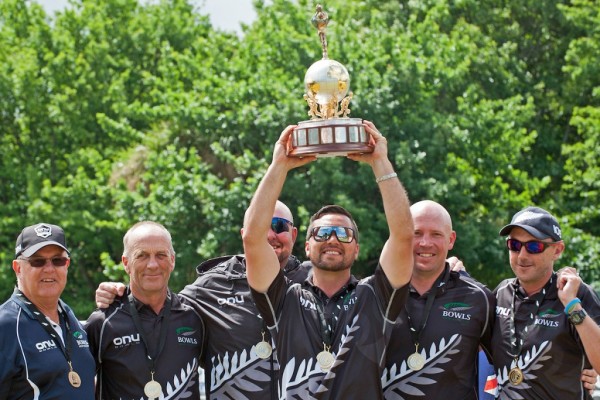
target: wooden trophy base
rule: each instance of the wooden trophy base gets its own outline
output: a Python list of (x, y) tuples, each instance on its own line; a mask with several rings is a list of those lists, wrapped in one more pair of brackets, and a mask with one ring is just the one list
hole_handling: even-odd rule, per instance
[(373, 146), (369, 145), (370, 138), (362, 124), (362, 119), (356, 118), (332, 118), (334, 119), (315, 120), (311, 120), (299, 122), (292, 134), (292, 149), (287, 153), (291, 156), (300, 157), (310, 155), (315, 155), (318, 157), (324, 157), (345, 156), (352, 153), (369, 153), (374, 151)]

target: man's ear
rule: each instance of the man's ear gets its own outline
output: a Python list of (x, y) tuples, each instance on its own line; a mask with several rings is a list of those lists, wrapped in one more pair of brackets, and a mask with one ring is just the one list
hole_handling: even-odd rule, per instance
[(128, 265), (128, 261), (127, 257), (123, 256), (122, 257), (122, 261), (124, 268), (125, 272), (129, 275), (130, 273)]
[(21, 272), (21, 266), (19, 261), (15, 259), (12, 263), (12, 268), (15, 273), (15, 274), (19, 275)]
[(554, 249), (554, 255), (553, 260), (558, 260), (561, 256), (565, 249), (565, 245), (564, 242), (560, 242), (555, 245), (550, 247)]
[(454, 231), (452, 231), (449, 238), (449, 243), (448, 250), (452, 250), (454, 246), (456, 239), (456, 232)]

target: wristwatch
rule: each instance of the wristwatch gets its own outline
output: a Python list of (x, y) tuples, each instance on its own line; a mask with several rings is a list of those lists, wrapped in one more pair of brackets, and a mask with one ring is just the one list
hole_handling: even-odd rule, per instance
[(570, 322), (574, 325), (578, 325), (581, 324), (587, 315), (586, 311), (584, 309), (580, 309), (580, 310), (573, 311), (569, 314), (568, 318)]

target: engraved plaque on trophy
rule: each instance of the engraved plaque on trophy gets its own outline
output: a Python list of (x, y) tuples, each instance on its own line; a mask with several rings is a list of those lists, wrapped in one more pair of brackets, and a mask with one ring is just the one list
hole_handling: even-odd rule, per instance
[(315, 14), (311, 20), (318, 32), (322, 47), (322, 59), (312, 64), (307, 71), (304, 78), (305, 92), (304, 96), (309, 108), (308, 115), (311, 119), (299, 122), (292, 135), (292, 144), (289, 154), (295, 156), (315, 155), (319, 157), (336, 156), (344, 156), (350, 153), (368, 153), (373, 151), (373, 147), (369, 143), (369, 135), (367, 134), (360, 118), (349, 118), (350, 111), (349, 104), (354, 94), (349, 92), (350, 76), (344, 65), (328, 58), (326, 34), (326, 27), (329, 21), (328, 15), (323, 9), (321, 5), (317, 5)]

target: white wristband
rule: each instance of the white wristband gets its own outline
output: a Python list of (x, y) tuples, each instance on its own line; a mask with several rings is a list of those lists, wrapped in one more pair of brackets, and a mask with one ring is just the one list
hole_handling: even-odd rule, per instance
[(397, 173), (393, 172), (394, 173), (387, 174), (380, 177), (376, 178), (376, 183), (379, 183), (389, 179), (392, 179), (397, 177)]

